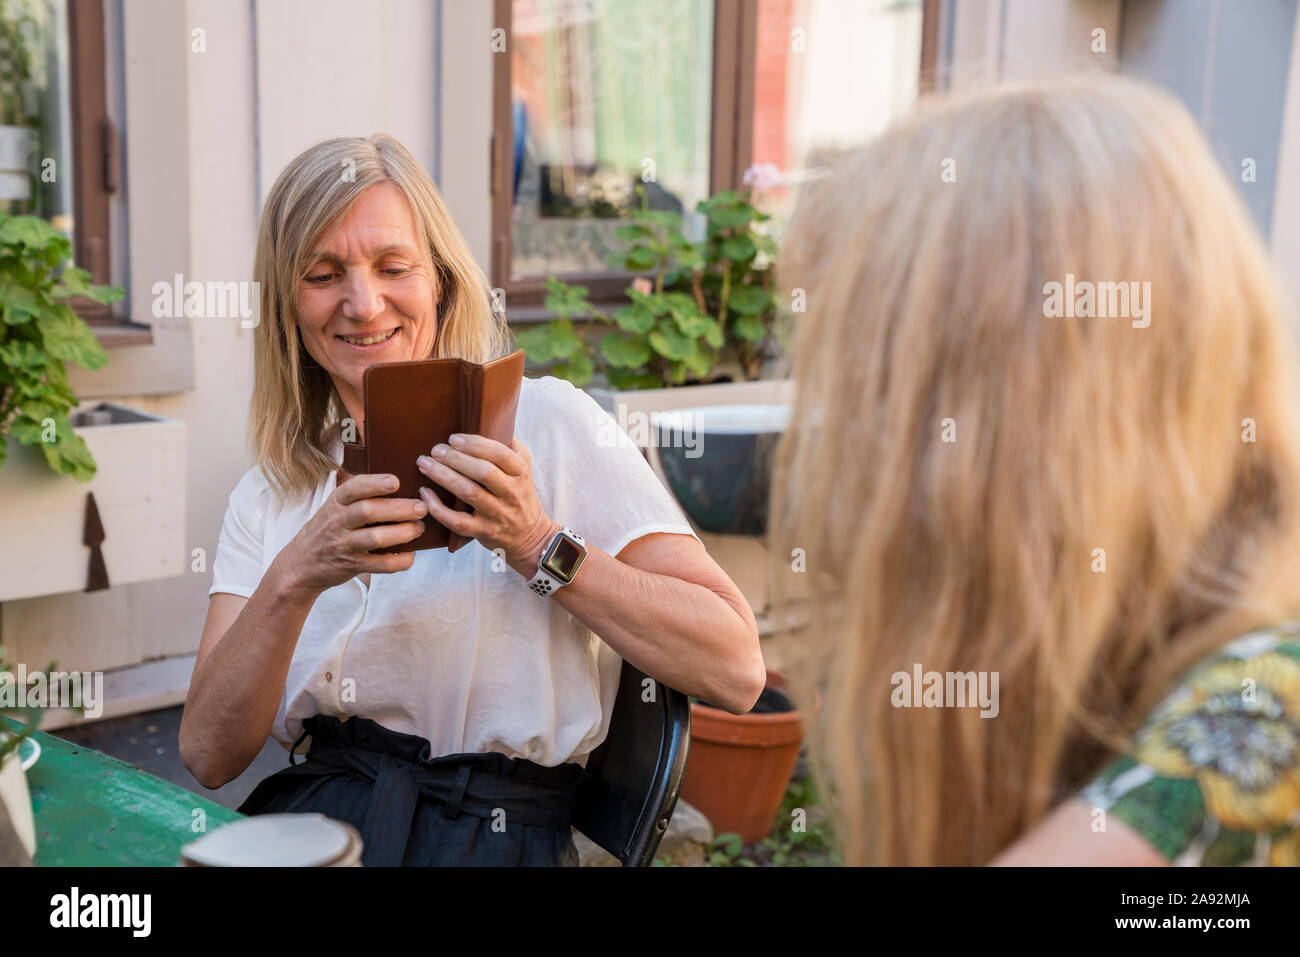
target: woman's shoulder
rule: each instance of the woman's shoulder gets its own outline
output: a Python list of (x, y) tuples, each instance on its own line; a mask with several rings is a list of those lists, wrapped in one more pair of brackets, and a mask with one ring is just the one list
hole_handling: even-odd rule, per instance
[(585, 433), (596, 427), (601, 427), (609, 415), (587, 391), (576, 386), (569, 380), (553, 376), (541, 376), (534, 378), (524, 378), (521, 390), (521, 409), (527, 410), (537, 431), (552, 435), (580, 429)]
[(521, 388), (521, 397), (536, 402), (563, 402), (590, 398), (586, 392), (576, 386), (569, 380), (549, 375), (532, 377), (524, 377)]
[(270, 487), (270, 483), (261, 466), (255, 464), (244, 472), (236, 486), (237, 489), (242, 488), (257, 492), (264, 491)]
[(259, 465), (255, 465), (245, 471), (236, 483), (229, 496), (230, 506), (240, 508), (251, 506), (255, 507), (261, 500), (263, 495), (268, 492), (271, 486), (265, 474)]
[(1268, 864), (1300, 866), (1300, 622), (1287, 622), (1256, 630), (1229, 643), (1191, 669), (1148, 717), (1126, 753), (1112, 761), (1083, 792), (1082, 799), (1116, 817), (1142, 835), (1171, 862), (1196, 865)]

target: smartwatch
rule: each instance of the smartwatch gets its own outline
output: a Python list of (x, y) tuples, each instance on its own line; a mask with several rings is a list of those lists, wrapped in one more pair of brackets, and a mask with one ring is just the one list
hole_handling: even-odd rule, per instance
[(548, 597), (556, 590), (572, 582), (587, 553), (585, 542), (577, 533), (566, 527), (557, 533), (543, 552), (538, 564), (538, 572), (527, 584), (533, 591), (543, 597)]

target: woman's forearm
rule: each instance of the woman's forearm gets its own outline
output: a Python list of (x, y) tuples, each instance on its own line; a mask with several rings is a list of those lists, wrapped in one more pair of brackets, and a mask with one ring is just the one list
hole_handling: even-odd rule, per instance
[[(679, 691), (737, 714), (749, 711), (762, 690), (764, 674), (756, 625), (747, 605), (740, 609), (703, 585), (636, 568), (587, 543), (587, 557), (573, 583), (555, 592), (552, 598), (637, 668)], [(536, 570), (536, 558), (511, 564), (520, 575), (529, 579)]]
[(279, 707), (292, 658), (300, 633), (317, 595), (296, 585), (283, 562), (277, 557), (228, 630), (195, 671), (186, 700), (179, 739), (182, 760), (204, 787), (217, 788), (243, 773), (265, 744)]

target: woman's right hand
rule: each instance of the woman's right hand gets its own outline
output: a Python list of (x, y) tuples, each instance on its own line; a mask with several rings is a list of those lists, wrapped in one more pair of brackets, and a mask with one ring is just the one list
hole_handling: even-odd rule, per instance
[[(353, 476), (338, 486), (325, 502), (275, 558), (292, 589), (314, 597), (363, 573), (391, 573), (410, 569), (416, 553), (370, 554), (372, 549), (389, 547), (411, 541), (423, 533), (425, 526), (422, 520), (428, 509), (420, 499), (378, 497), (391, 493), (397, 486), (396, 477), (384, 474), (364, 474)], [(376, 522), (396, 523), (365, 527)]]

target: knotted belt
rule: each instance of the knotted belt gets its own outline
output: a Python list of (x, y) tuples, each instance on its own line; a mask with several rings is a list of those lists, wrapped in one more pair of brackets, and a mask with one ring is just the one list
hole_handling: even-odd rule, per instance
[[(440, 804), (442, 816), (455, 819), (463, 812), (485, 820), (503, 812), (509, 826), (534, 825), (558, 829), (568, 828), (572, 820), (579, 782), (589, 774), (576, 764), (547, 768), (494, 753), (464, 753), (428, 758), (428, 744), (420, 737), (398, 735), (383, 728), (386, 739), (405, 738), (424, 746), (419, 754), (395, 754), (366, 747), (365, 735), (349, 746), (315, 736), (306, 761), (280, 773), (317, 775), (350, 772), (374, 782), (362, 833), (365, 866), (401, 866), (421, 796)], [(561, 780), (544, 780), (528, 775), (527, 769), (549, 773)], [(523, 774), (502, 774), (493, 769), (504, 765)]]

